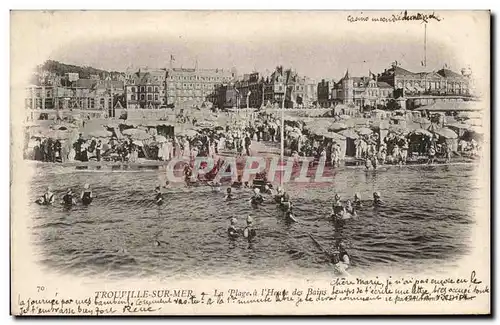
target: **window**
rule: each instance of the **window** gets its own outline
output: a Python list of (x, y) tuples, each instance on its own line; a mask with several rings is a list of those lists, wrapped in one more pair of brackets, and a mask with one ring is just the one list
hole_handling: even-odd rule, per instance
[(93, 98), (90, 98), (89, 101), (89, 108), (93, 109), (95, 107), (95, 103)]
[(105, 99), (103, 98), (100, 99), (100, 104), (101, 108), (103, 108), (105, 104)]
[(136, 91), (135, 87), (131, 87), (131, 92), (136, 92)]
[(152, 100), (153, 97), (152, 94), (148, 94), (147, 97), (148, 100)]
[(155, 96), (155, 101), (158, 101), (158, 97), (159, 98), (157, 94), (155, 94), (154, 98)]
[(152, 87), (150, 86), (148, 86), (147, 90), (148, 92), (152, 92)]
[(157, 92), (159, 91), (158, 87), (154, 87), (154, 91)]
[(145, 87), (143, 86), (141, 86), (140, 89), (141, 92), (144, 92), (145, 91)]
[(137, 100), (136, 99), (135, 95), (131, 95), (131, 100), (133, 101)]
[(144, 101), (145, 100), (145, 96), (146, 95), (142, 94), (140, 96), (141, 101)]

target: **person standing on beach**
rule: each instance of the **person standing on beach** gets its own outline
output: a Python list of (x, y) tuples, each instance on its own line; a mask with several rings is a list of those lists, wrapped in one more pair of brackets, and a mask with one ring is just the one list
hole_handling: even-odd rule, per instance
[(97, 141), (96, 148), (96, 157), (97, 161), (101, 161), (101, 154), (102, 146), (102, 142), (100, 139)]
[(250, 148), (252, 141), (249, 133), (247, 133), (245, 139), (244, 138), (245, 145), (246, 155), (248, 156), (252, 155), (250, 153)]

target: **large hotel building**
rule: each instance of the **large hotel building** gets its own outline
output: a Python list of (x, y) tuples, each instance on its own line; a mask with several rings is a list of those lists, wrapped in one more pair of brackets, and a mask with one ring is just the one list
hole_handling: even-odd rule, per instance
[(217, 89), (221, 84), (229, 82), (236, 77), (236, 72), (233, 68), (231, 71), (226, 69), (204, 69), (175, 68), (167, 70), (166, 83), (166, 105), (173, 105), (177, 106), (182, 103), (187, 102), (194, 105), (201, 106), (206, 100), (214, 104), (217, 102)]

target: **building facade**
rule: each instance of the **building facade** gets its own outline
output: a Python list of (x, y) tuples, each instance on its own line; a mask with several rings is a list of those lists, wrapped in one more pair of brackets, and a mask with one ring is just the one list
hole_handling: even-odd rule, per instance
[(318, 83), (317, 88), (317, 101), (319, 106), (323, 108), (328, 108), (332, 106), (333, 104), (333, 90), (335, 85), (335, 81), (332, 79), (323, 79)]
[(376, 107), (378, 105), (386, 105), (389, 100), (393, 98), (394, 88), (389, 84), (387, 82), (379, 81), (377, 76), (371, 73), (369, 77), (351, 77), (347, 70), (345, 76), (335, 84), (332, 93), (332, 100), (334, 104), (354, 105), (357, 107), (362, 108), (368, 106)]
[(438, 71), (428, 72), (412, 72), (402, 68), (394, 63), (391, 68), (385, 70), (379, 76), (379, 80), (385, 82), (394, 87), (400, 96), (410, 96), (429, 95), (440, 96), (455, 95), (470, 96), (469, 84), (470, 80), (464, 69), (461, 74), (457, 73), (444, 67)]
[(218, 88), (223, 84), (229, 83), (235, 76), (235, 70), (230, 71), (222, 69), (201, 69), (173, 68), (167, 70), (166, 78), (165, 103), (168, 106), (178, 106), (183, 104), (191, 104), (200, 107), (207, 101), (215, 105), (219, 102), (219, 93)]
[(126, 78), (125, 95), (127, 109), (157, 109), (166, 107), (166, 93), (165, 89), (166, 81), (166, 70), (153, 70), (149, 71), (140, 70), (131, 74), (127, 74)]

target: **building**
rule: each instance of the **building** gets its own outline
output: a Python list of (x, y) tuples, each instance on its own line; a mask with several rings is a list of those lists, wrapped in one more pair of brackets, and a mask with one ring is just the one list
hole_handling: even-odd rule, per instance
[[(234, 83), (234, 87), (238, 91), (230, 92), (233, 95), (229, 97), (230, 102), (237, 102), (237, 107), (244, 108), (259, 108), (263, 105), (264, 99), (264, 80), (258, 72), (255, 72), (250, 74), (244, 74), (242, 79), (238, 80)], [(238, 96), (239, 96), (238, 100), (233, 99)]]
[(394, 87), (397, 96), (402, 96), (406, 97), (410, 96), (429, 95), (440, 96), (457, 95), (470, 96), (469, 85), (470, 79), (464, 68), (461, 75), (444, 67), (438, 71), (428, 72), (412, 72), (402, 68), (395, 63), (389, 68), (379, 75), (379, 80), (385, 82)]
[(65, 75), (64, 75), (66, 79), (70, 82), (71, 82), (75, 81), (79, 79), (79, 74), (77, 73), (65, 73)]
[(126, 76), (126, 82), (125, 91), (126, 105), (127, 109), (158, 109), (166, 106), (166, 92), (165, 88), (166, 82), (166, 70), (143, 70), (139, 69), (136, 73), (128, 73)]
[(58, 114), (65, 115), (73, 115), (77, 114), (94, 117), (116, 117), (115, 109), (121, 109), (125, 104), (122, 99), (123, 93), (123, 83), (113, 81), (107, 84), (103, 80), (98, 81), (87, 79), (80, 79), (75, 82), (77, 85), (73, 87), (31, 86), (26, 89), (25, 107), (27, 111), (28, 119), (39, 119), (42, 114), (52, 117)]
[(351, 77), (347, 69), (345, 76), (336, 83), (332, 91), (332, 99), (335, 105), (336, 104), (354, 105), (359, 108), (363, 108), (367, 106), (377, 107), (379, 105), (386, 105), (389, 100), (393, 97), (394, 88), (389, 84), (387, 82), (379, 81), (378, 77), (370, 72), (368, 77)]
[(200, 107), (207, 101), (215, 105), (219, 102), (219, 88), (222, 84), (226, 84), (235, 78), (235, 70), (213, 69), (201, 69), (195, 68), (191, 69), (185, 68), (172, 68), (167, 70), (166, 79), (166, 88), (165, 92), (166, 96), (165, 103), (168, 106), (177, 106), (183, 103), (188, 103)]
[(317, 102), (320, 107), (327, 108), (331, 107), (333, 104), (333, 90), (335, 85), (335, 81), (332, 79), (323, 79), (318, 83), (317, 88)]
[(291, 69), (284, 70), (282, 66), (278, 66), (272, 74), (265, 80), (264, 91), (264, 105), (267, 106), (271, 105), (281, 107), (283, 104), (283, 98), (285, 108), (295, 108), (308, 107), (316, 103), (318, 94), (316, 81), (307, 77), (299, 76), (297, 72)]

